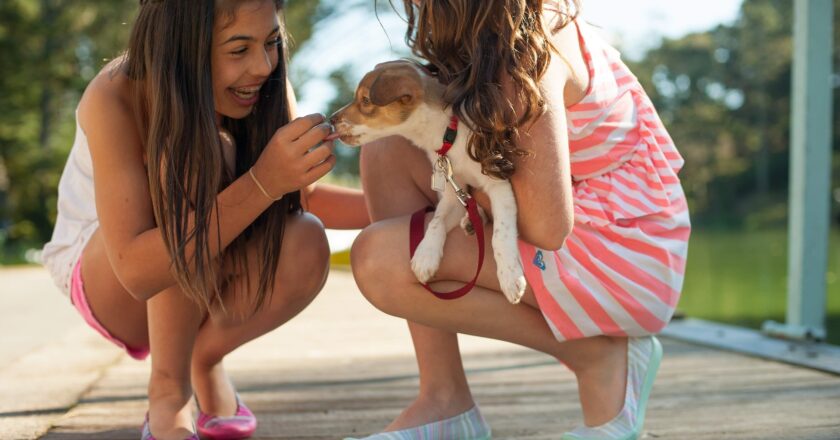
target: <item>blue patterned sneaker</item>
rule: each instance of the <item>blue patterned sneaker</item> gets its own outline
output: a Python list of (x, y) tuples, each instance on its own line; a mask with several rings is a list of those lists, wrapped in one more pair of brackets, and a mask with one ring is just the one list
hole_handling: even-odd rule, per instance
[(361, 439), (347, 438), (343, 440), (491, 440), (491, 430), (476, 405), (473, 408), (461, 414), (448, 419), (398, 431), (386, 432), (375, 434)]
[(634, 440), (639, 439), (644, 422), (646, 406), (662, 357), (662, 346), (654, 336), (646, 337), (628, 339), (628, 367), (624, 406), (617, 416), (605, 424), (594, 427), (579, 427), (563, 435), (562, 440)]

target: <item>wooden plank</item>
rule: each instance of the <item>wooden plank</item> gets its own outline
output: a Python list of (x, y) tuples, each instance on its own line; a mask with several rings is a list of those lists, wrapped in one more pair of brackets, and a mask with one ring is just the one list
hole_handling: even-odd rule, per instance
[[(389, 317), (372, 308), (359, 294), (349, 273), (333, 272), (323, 293), (297, 318), (281, 328), (241, 348), (226, 358), (226, 366), (240, 393), (259, 418), (260, 426), (255, 439), (337, 439), (374, 433), (389, 423), (416, 395), (418, 384), (415, 361), (404, 321)], [(663, 340), (666, 354), (648, 410), (647, 438), (690, 440), (707, 439), (840, 439), (840, 380), (837, 376), (667, 339)], [(494, 439), (553, 440), (582, 421), (574, 376), (551, 357), (496, 341), (465, 337), (459, 339), (474, 396), (494, 430)], [(58, 420), (44, 439), (82, 440), (86, 439), (133, 440), (139, 437), (139, 425), (147, 408), (146, 393), (149, 365), (125, 357), (105, 373), (76, 406)]]
[[(648, 412), (647, 438), (698, 439), (840, 439), (840, 379), (831, 375), (664, 339), (666, 355)], [(370, 434), (387, 424), (415, 395), (418, 383), (413, 359), (401, 356), (360, 360), (348, 368), (337, 369), (326, 361), (303, 366), (281, 360), (243, 368), (230, 368), (243, 397), (261, 418), (257, 439), (332, 439)], [(514, 347), (501, 352), (474, 354), (464, 357), (475, 398), (494, 429), (495, 439), (554, 439), (581, 421), (574, 375), (547, 356)], [(138, 427), (125, 421), (139, 420), (145, 410), (144, 379), (149, 371), (142, 365), (127, 360), (114, 369), (44, 438), (49, 440), (90, 439), (136, 439)]]

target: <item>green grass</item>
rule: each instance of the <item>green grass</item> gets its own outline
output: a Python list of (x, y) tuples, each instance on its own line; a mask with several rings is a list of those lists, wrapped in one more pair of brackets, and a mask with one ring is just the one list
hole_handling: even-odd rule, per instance
[[(770, 319), (783, 322), (785, 317), (787, 282), (787, 236), (784, 230), (765, 230), (752, 232), (730, 231), (694, 231), (691, 238), (684, 287), (679, 309), (688, 316), (736, 324), (758, 329), (764, 320)], [(829, 342), (840, 344), (840, 254), (840, 231), (831, 231), (829, 246), (829, 261), (826, 273), (827, 289), (827, 310), (826, 323)]]

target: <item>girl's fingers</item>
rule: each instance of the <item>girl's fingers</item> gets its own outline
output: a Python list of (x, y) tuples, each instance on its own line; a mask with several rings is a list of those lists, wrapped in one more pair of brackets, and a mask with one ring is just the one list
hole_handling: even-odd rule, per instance
[(305, 181), (311, 183), (315, 182), (324, 176), (331, 171), (335, 164), (337, 159), (334, 155), (330, 155), (324, 160), (310, 169), (305, 175)]
[(304, 154), (314, 146), (316, 146), (324, 141), (332, 132), (332, 127), (328, 122), (324, 122), (313, 127), (293, 142), (295, 148), (300, 154)]
[(274, 136), (277, 142), (282, 144), (291, 143), (297, 140), (310, 131), (314, 127), (326, 121), (324, 115), (316, 113), (297, 118), (276, 131)]
[(333, 149), (334, 147), (333, 142), (329, 141), (321, 144), (307, 153), (303, 158), (306, 169), (310, 169), (327, 159), (329, 157), (333, 155)]

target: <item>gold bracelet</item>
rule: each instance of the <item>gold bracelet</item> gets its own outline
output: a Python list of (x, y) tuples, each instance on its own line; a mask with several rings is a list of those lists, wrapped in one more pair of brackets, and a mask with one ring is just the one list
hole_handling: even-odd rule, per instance
[(257, 179), (253, 172), (253, 167), (249, 168), (248, 173), (256, 185), (263, 194), (269, 199), (273, 201), (278, 201), (283, 198), (282, 197), (282, 196), (278, 198), (273, 198), (260, 183)]

